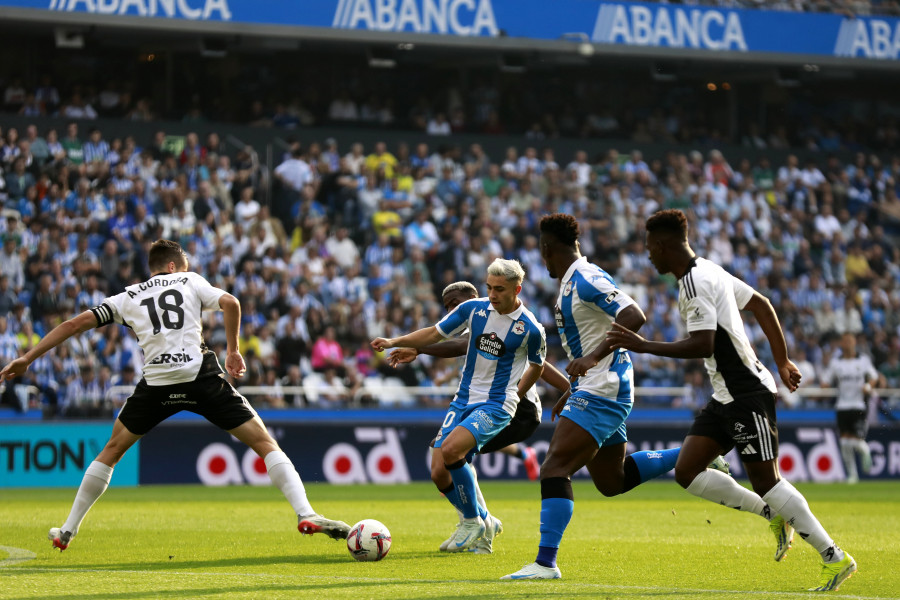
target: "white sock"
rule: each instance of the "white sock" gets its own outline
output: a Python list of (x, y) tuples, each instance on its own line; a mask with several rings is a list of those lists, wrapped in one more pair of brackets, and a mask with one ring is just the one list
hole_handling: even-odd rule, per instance
[(707, 469), (698, 475), (686, 489), (689, 493), (715, 503), (760, 515), (769, 520), (775, 513), (769, 513), (766, 503), (755, 493), (740, 485), (731, 477), (717, 470)]
[(842, 459), (846, 470), (847, 480), (853, 482), (858, 481), (858, 473), (856, 463), (856, 458), (855, 453), (856, 445), (854, 440), (847, 438), (840, 438), (840, 447)]
[(293, 464), (283, 451), (272, 451), (264, 457), (269, 477), (273, 483), (283, 494), (299, 517), (311, 515), (315, 513), (308, 500), (303, 483)]
[(76, 534), (88, 511), (106, 490), (112, 477), (113, 468), (97, 461), (93, 461), (86, 470), (78, 490), (69, 515), (62, 527), (62, 531), (69, 531)]
[(844, 559), (844, 553), (833, 541), (810, 510), (806, 500), (786, 479), (781, 479), (763, 498), (770, 506), (773, 512), (781, 515), (789, 525), (795, 528), (796, 532), (819, 552), (825, 562), (835, 562)]
[(862, 467), (863, 472), (868, 474), (871, 470), (872, 461), (871, 457), (871, 453), (868, 443), (863, 439), (855, 439), (855, 444), (857, 452), (860, 454)]
[(488, 511), (484, 497), (479, 485), (476, 470), (471, 463), (467, 463), (467, 467), (469, 468), (472, 473), (475, 483), (476, 495), (479, 505)]

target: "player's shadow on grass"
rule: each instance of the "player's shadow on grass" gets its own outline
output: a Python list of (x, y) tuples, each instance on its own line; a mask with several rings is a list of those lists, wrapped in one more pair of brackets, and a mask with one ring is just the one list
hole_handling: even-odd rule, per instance
[(173, 559), (154, 560), (149, 556), (147, 561), (123, 563), (109, 563), (105, 565), (98, 565), (94, 568), (114, 572), (118, 570), (161, 570), (205, 569), (221, 567), (250, 567), (257, 566), (326, 564), (356, 562), (340, 547), (338, 552), (309, 555), (293, 554), (244, 557), (238, 556), (227, 558), (219, 558), (206, 560), (188, 559), (180, 559), (177, 555)]
[[(314, 582), (299, 582), (295, 583), (274, 584), (245, 586), (226, 586), (207, 588), (172, 589), (162, 585), (157, 590), (125, 591), (103, 591), (94, 593), (76, 592), (67, 589), (64, 594), (57, 593), (41, 596), (8, 597), (8, 600), (58, 600), (61, 596), (69, 600), (119, 600), (133, 598), (154, 598), (163, 597), (167, 599), (180, 598), (199, 598), (207, 596), (239, 595), (247, 597), (262, 598), (277, 592), (296, 592), (298, 595), (306, 591), (315, 592), (327, 598), (327, 590), (332, 588), (346, 590), (347, 581), (336, 581), (332, 583)], [(361, 581), (353, 581), (353, 587), (382, 586), (383, 582), (375, 581), (369, 582)]]

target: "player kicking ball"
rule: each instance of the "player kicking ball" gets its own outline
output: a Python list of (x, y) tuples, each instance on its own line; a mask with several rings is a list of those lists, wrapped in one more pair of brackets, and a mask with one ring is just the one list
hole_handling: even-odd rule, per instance
[[(820, 555), (823, 561), (819, 585), (809, 591), (834, 591), (857, 570), (856, 560), (837, 545), (812, 513), (806, 500), (779, 472), (777, 463), (778, 447), (775, 406), (776, 385), (773, 376), (758, 359), (746, 335), (740, 312), (743, 308), (752, 312), (768, 340), (782, 380), (791, 392), (796, 390), (801, 380), (801, 372), (789, 359), (784, 335), (773, 307), (766, 298), (716, 264), (695, 255), (688, 242), (687, 218), (680, 210), (664, 210), (654, 214), (646, 221), (646, 243), (650, 261), (660, 274), (672, 273), (678, 280), (678, 307), (689, 337), (671, 342), (648, 341), (632, 331), (617, 326), (607, 335), (614, 348), (675, 358), (702, 358), (713, 385), (713, 397), (696, 418), (684, 442), (675, 467), (676, 481), (692, 494), (719, 504), (760, 515), (768, 520), (777, 541), (775, 560), (780, 561), (790, 547), (795, 529)], [(727, 452), (735, 447), (746, 469), (753, 491), (746, 489), (731, 478), (704, 468), (713, 456)]]
[[(535, 387), (531, 387), (517, 407), (516, 412), (509, 424), (495, 437), (482, 447), (480, 454), (499, 452), (522, 459), (529, 479), (534, 480), (538, 479), (540, 467), (534, 450), (520, 443), (532, 436), (540, 424), (542, 406)], [(466, 355), (470, 337), (464, 334), (455, 339), (417, 349), (409, 348), (395, 348), (388, 358), (388, 362), (394, 367), (414, 361), (419, 353), (442, 358), (453, 358)], [(461, 303), (478, 297), (477, 289), (470, 282), (460, 281), (449, 285), (442, 291), (442, 303), (449, 314)], [(451, 476), (444, 466), (440, 452), (434, 452), (432, 456), (431, 477), (438, 490), (445, 495), (453, 486)], [(541, 378), (564, 393), (569, 392), (569, 379), (547, 361)], [(479, 486), (472, 462), (475, 452), (470, 452), (465, 459), (475, 478), (477, 498), (480, 505), (487, 511), (486, 502)], [(472, 549), (477, 554), (492, 554), (492, 539), (482, 536)], [(460, 512), (459, 521), (452, 535), (440, 545), (440, 551), (449, 551), (464, 519)], [(494, 527), (493, 538), (502, 531), (502, 522), (492, 515)]]
[(298, 530), (305, 534), (323, 533), (336, 540), (346, 539), (350, 529), (346, 523), (327, 519), (315, 512), (308, 501), (304, 486), (293, 464), (271, 436), (254, 409), (227, 381), (214, 353), (206, 349), (202, 339), (201, 310), (223, 310), (227, 340), (226, 371), (234, 378), (242, 377), (246, 368), (239, 350), (240, 303), (234, 296), (212, 286), (200, 275), (188, 271), (188, 259), (178, 243), (159, 239), (150, 248), (148, 260), (151, 278), (142, 283), (128, 286), (123, 293), (105, 299), (103, 303), (59, 325), (23, 356), (11, 362), (0, 371), (0, 381), (21, 376), (33, 361), (71, 337), (101, 326), (116, 323), (130, 327), (137, 337), (144, 356), (143, 378), (122, 408), (114, 424), (111, 437), (101, 452), (87, 468), (68, 517), (61, 527), (50, 529), (48, 536), (56, 549), (65, 550), (77, 533), (88, 511), (107, 489), (115, 466), (130, 447), (163, 420), (184, 409), (201, 415), (251, 448), (264, 459), (270, 479), (280, 489), (298, 517)]
[(510, 423), (519, 403), (542, 374), (546, 351), (544, 328), (518, 297), (525, 272), (517, 261), (497, 259), (487, 269), (488, 297), (464, 301), (436, 324), (396, 338), (377, 338), (370, 344), (378, 352), (394, 347), (423, 348), (468, 329), (470, 333), (463, 375), (435, 443), (435, 450), (451, 477), (452, 485), (443, 490), (448, 501), (463, 514), (463, 520), (447, 550), (454, 553), (469, 550), (483, 535), (490, 543), (495, 533), (495, 521), (478, 501), (474, 471), (465, 459), (471, 450), (479, 451)]

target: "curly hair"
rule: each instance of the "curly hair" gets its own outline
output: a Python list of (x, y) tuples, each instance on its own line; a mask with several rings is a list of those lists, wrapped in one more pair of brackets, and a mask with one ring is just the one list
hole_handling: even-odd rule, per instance
[(679, 236), (683, 239), (687, 239), (688, 227), (687, 219), (685, 215), (681, 210), (675, 209), (669, 209), (656, 212), (646, 221), (645, 227), (648, 232), (653, 232), (668, 233)]
[(547, 234), (551, 235), (559, 242), (570, 247), (575, 247), (580, 233), (579, 225), (577, 221), (573, 216), (562, 213), (557, 213), (541, 217), (539, 227), (541, 234)]

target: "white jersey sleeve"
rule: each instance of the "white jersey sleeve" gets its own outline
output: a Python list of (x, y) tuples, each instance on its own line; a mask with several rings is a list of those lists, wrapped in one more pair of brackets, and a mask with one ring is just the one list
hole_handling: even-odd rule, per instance
[(753, 288), (737, 277), (732, 276), (732, 283), (736, 302), (739, 309), (743, 310), (751, 300), (755, 292)]
[(684, 285), (686, 304), (686, 315), (685, 324), (688, 332), (712, 330), (716, 330), (718, 326), (718, 310), (714, 300), (715, 293), (712, 288), (712, 283), (709, 279), (701, 277), (692, 277), (684, 281)]
[(190, 279), (195, 291), (200, 299), (203, 310), (220, 310), (219, 301), (222, 296), (226, 294), (225, 290), (212, 286), (207, 280), (198, 274), (190, 273)]

